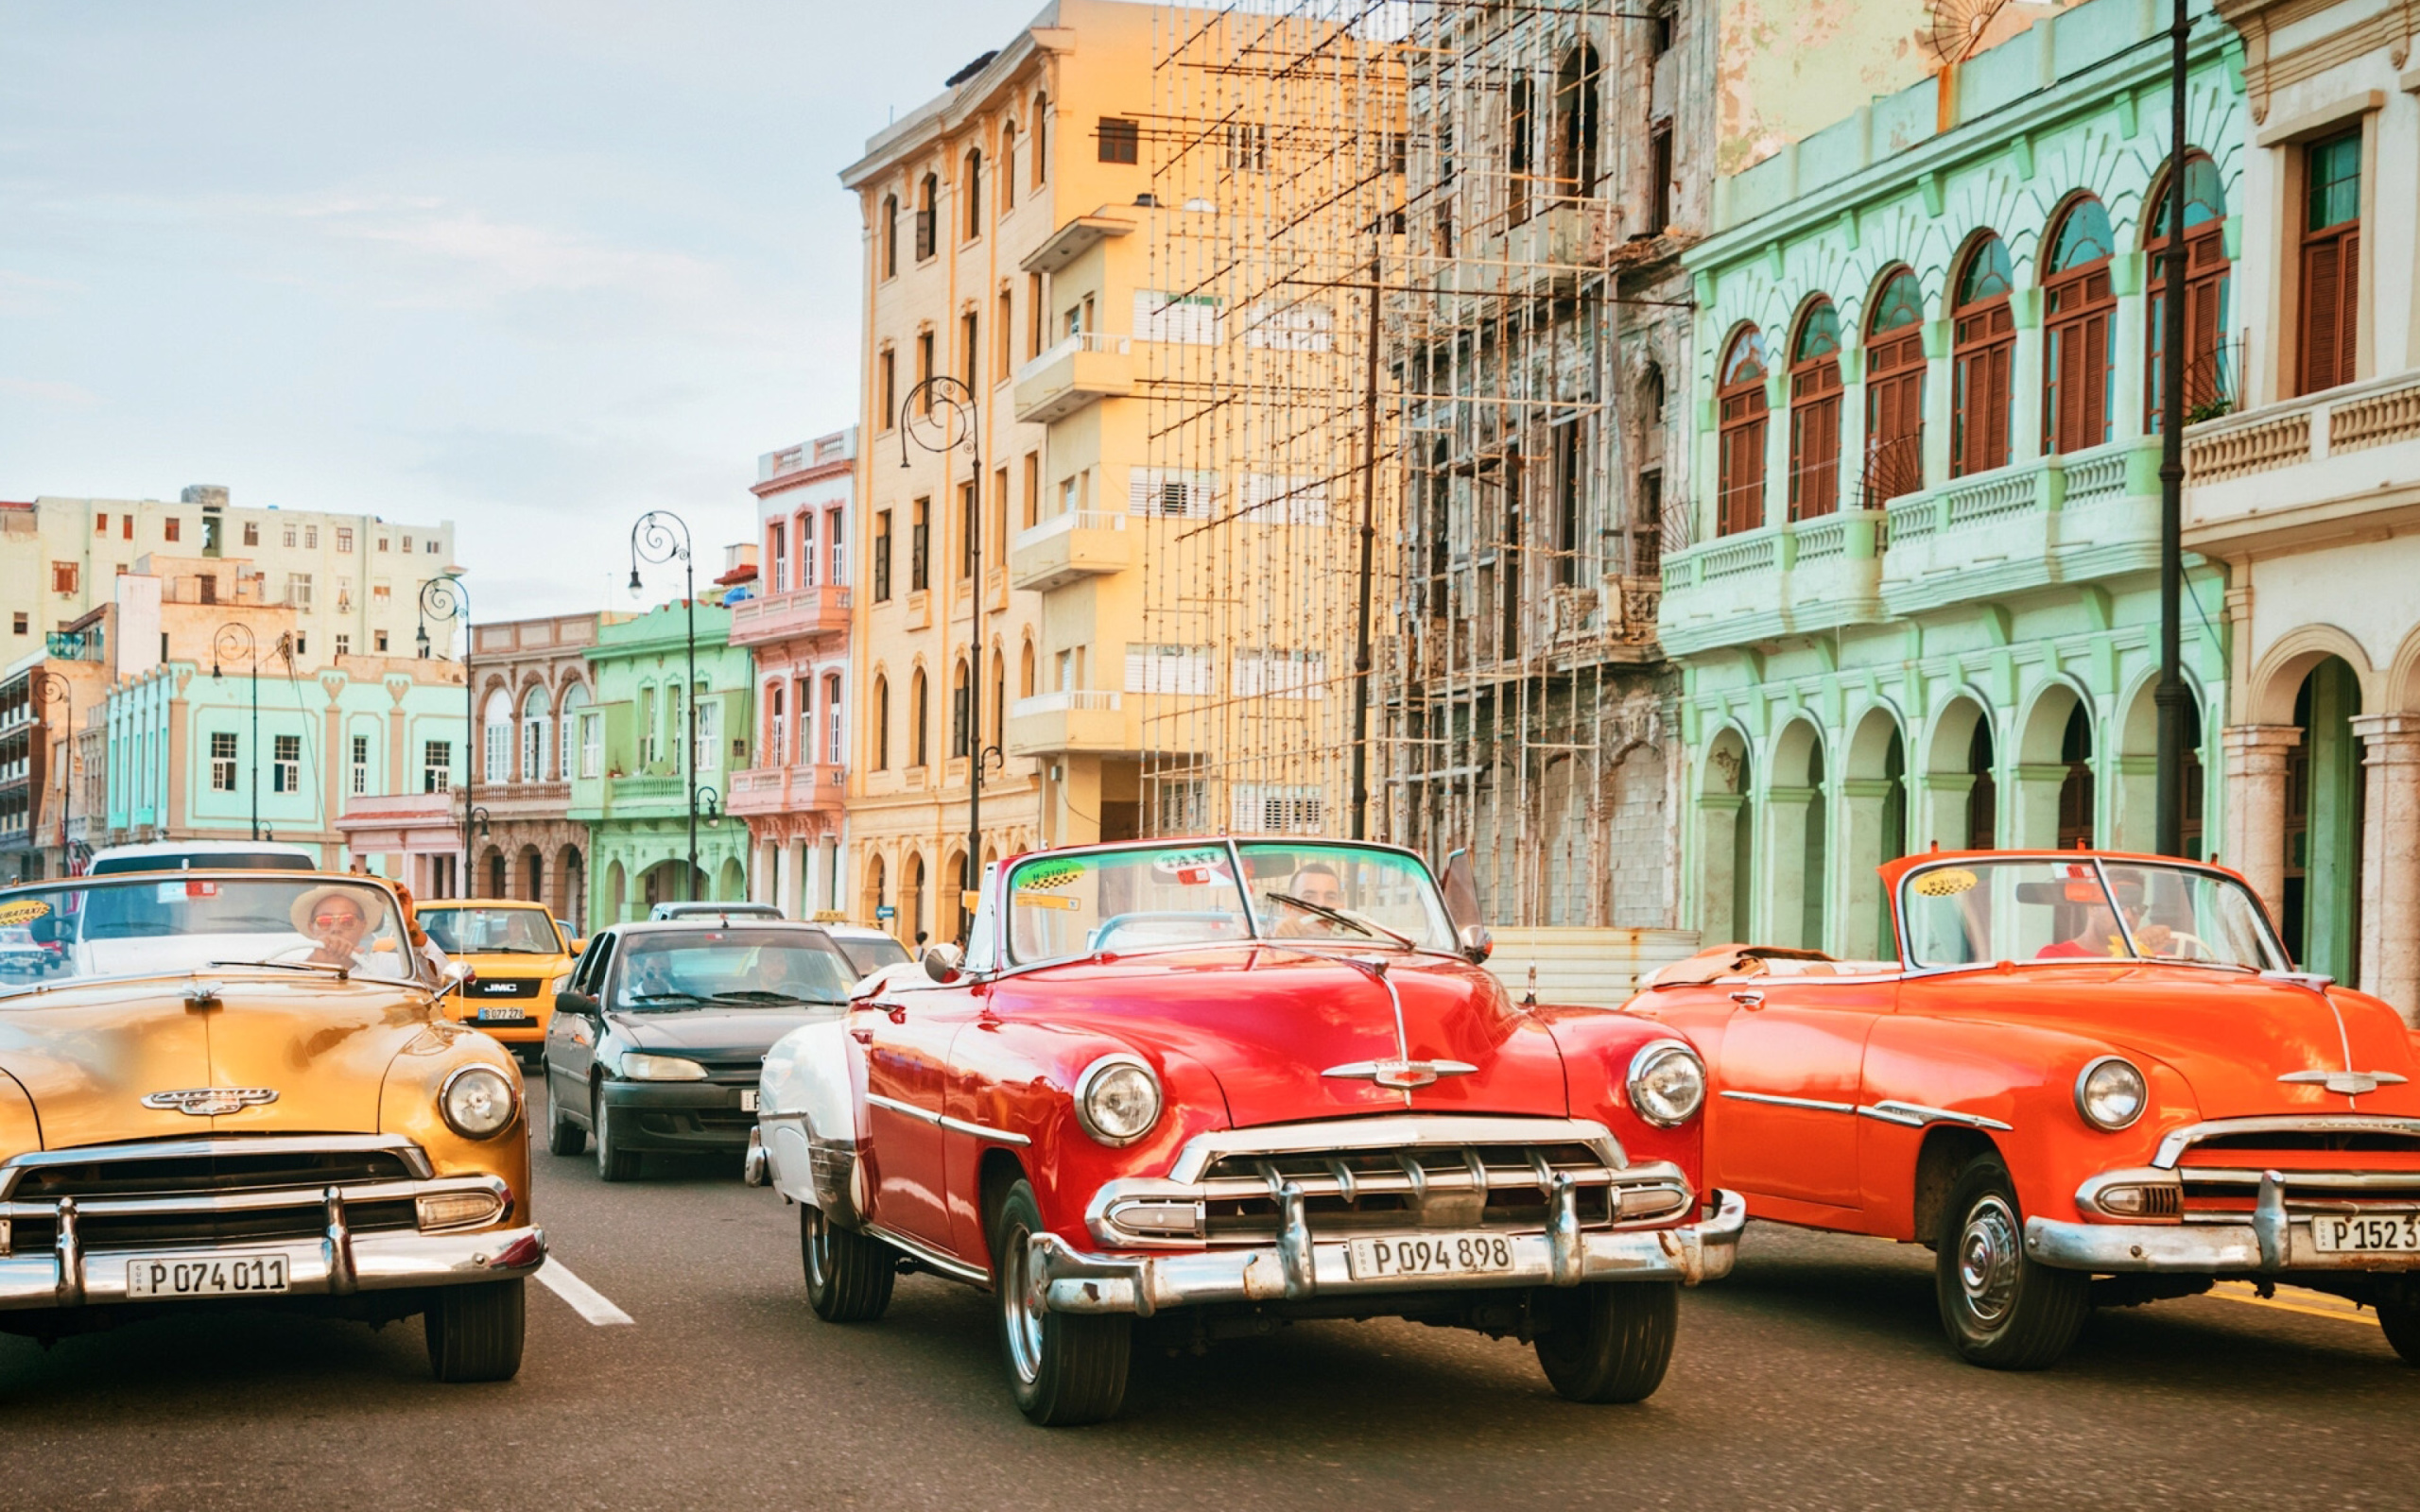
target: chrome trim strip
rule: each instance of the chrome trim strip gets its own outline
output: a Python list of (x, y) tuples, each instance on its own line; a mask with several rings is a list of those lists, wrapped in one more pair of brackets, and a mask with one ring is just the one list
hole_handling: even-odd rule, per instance
[(1406, 1091), (1432, 1084), (1442, 1077), (1477, 1074), (1478, 1068), (1471, 1063), (1449, 1059), (1413, 1060), (1405, 1057), (1345, 1063), (1322, 1071), (1322, 1078), (1367, 1079), (1385, 1089)]
[(1726, 1090), (1720, 1093), (1723, 1098), (1754, 1103), (1855, 1115), (1859, 1109), (1855, 1104)]
[(863, 1226), (863, 1232), (898, 1249), (918, 1263), (949, 1278), (990, 1289), (992, 1280), (988, 1270), (971, 1265), (925, 1243), (875, 1224), (868, 1223)]
[[(230, 1258), (284, 1257), (292, 1295), (327, 1295), (336, 1290), (323, 1238), (304, 1238), (189, 1246), (173, 1251), (94, 1249), (78, 1243), (71, 1252), (0, 1258), (0, 1310), (45, 1309), (65, 1305), (101, 1305), (127, 1301), (127, 1265), (166, 1253), (216, 1255)], [(354, 1286), (364, 1292), (478, 1282), (527, 1276), (542, 1267), (546, 1254), (544, 1230), (524, 1227), (457, 1233), (375, 1232), (351, 1237)]]
[(937, 1125), (942, 1122), (943, 1115), (900, 1100), (882, 1095), (868, 1093), (866, 1099), (869, 1106), (886, 1109), (928, 1125)]
[(936, 1120), (940, 1126), (945, 1129), (1009, 1145), (1022, 1147), (1028, 1146), (1031, 1142), (1028, 1136), (944, 1115)]
[(55, 1201), (0, 1201), (0, 1217), (14, 1219), (52, 1217), (60, 1202), (76, 1202), (78, 1212), (87, 1217), (230, 1213), (322, 1206), (331, 1191), (347, 1203), (414, 1200), (422, 1196), (471, 1193), (492, 1194), (502, 1206), (510, 1201), (510, 1187), (499, 1177), (483, 1176), (436, 1178), (424, 1181), (393, 1181), (317, 1188), (302, 1187), (226, 1194), (199, 1193), (164, 1196), (133, 1197), (62, 1197)]
[(40, 1167), (162, 1159), (191, 1159), (247, 1154), (389, 1152), (398, 1155), (417, 1178), (427, 1179), (435, 1173), (424, 1152), (413, 1142), (401, 1136), (361, 1135), (238, 1136), (212, 1136), (26, 1152), (0, 1162), (0, 1201), (9, 1197), (25, 1171)]
[(2323, 1086), (2327, 1091), (2350, 1097), (2374, 1092), (2381, 1086), (2405, 1084), (2408, 1078), (2400, 1074), (2382, 1071), (2370, 1072), (2308, 1070), (2285, 1074), (2275, 1078), (2283, 1085), (2313, 1084)]
[(2166, 1170), (2175, 1168), (2186, 1150), (2206, 1139), (2239, 1134), (2286, 1133), (2377, 1133), (2404, 1135), (2420, 1142), (2420, 1118), (2347, 1113), (2334, 1114), (2258, 1116), (2206, 1121), (2173, 1128), (2162, 1140), (2152, 1164)]
[(1933, 1123), (1948, 1123), (1965, 1126), (2012, 1132), (2012, 1125), (1981, 1115), (1915, 1104), (1896, 1099), (1885, 1099), (1874, 1104), (1858, 1106), (1855, 1110), (1859, 1116), (1910, 1127), (1922, 1127)]
[[(2415, 1201), (2420, 1201), (2420, 1172), (2320, 1172), (2297, 1170), (2284, 1173), (2289, 1184), (2297, 1189), (2310, 1188), (2325, 1191), (2401, 1190), (2415, 1193)], [(2204, 1185), (2256, 1187), (2265, 1172), (2252, 1168), (2190, 1167), (2159, 1172), (2156, 1178), (2190, 1186)]]
[(1232, 1156), (1310, 1154), (1409, 1145), (1422, 1147), (1574, 1143), (1590, 1144), (1609, 1170), (1621, 1171), (1630, 1164), (1619, 1142), (1603, 1124), (1591, 1120), (1496, 1115), (1388, 1114), (1365, 1118), (1270, 1125), (1202, 1133), (1186, 1142), (1170, 1169), (1167, 1179), (1184, 1185), (1197, 1184), (1214, 1160)]

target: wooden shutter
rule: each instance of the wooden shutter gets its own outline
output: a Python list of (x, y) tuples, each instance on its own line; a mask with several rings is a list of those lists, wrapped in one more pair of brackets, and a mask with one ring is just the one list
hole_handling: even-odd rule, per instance
[(2333, 381), (2339, 385), (2355, 380), (2358, 352), (2359, 284), (2360, 239), (2357, 229), (2343, 234), (2341, 240), (2342, 251), (2341, 318), (2336, 335), (2336, 375)]
[(2308, 394), (2331, 387), (2336, 383), (2338, 338), (2342, 281), (2341, 244), (2333, 239), (2307, 245), (2304, 260), (2300, 340), (2302, 348), (2302, 392)]

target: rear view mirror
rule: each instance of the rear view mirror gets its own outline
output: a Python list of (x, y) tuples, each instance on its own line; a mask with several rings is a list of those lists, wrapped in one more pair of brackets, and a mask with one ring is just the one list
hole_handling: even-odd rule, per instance
[(1450, 854), (1440, 880), (1443, 900), (1449, 918), (1459, 934), (1484, 924), (1476, 892), (1475, 877), (1467, 850), (1457, 850)]

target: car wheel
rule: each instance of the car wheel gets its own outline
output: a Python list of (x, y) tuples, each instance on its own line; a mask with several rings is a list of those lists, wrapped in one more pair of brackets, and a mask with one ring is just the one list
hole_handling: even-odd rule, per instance
[(1941, 1315), (1951, 1343), (1967, 1361), (1995, 1369), (2037, 1370), (2052, 1365), (2070, 1349), (2090, 1310), (2089, 1275), (2038, 1264), (2023, 1251), (2023, 1218), (2009, 1173), (1999, 1158), (1987, 1156), (1969, 1163), (1950, 1191), (1936, 1243), (1936, 1289)]
[(2420, 1366), (2420, 1305), (2407, 1300), (2382, 1301), (2375, 1303), (2377, 1315), (2388, 1342), (2407, 1364)]
[(442, 1287), (432, 1292), (424, 1318), (428, 1351), (435, 1379), (448, 1383), (509, 1381), (518, 1373), (523, 1354), (525, 1328), (525, 1282), (517, 1280)]
[(877, 1320), (887, 1310), (896, 1280), (898, 1256), (890, 1246), (865, 1234), (833, 1226), (820, 1208), (801, 1203), (801, 1252), (807, 1294), (811, 1308), (821, 1319), (838, 1324)]
[(592, 1118), (598, 1175), (602, 1181), (614, 1182), (631, 1180), (638, 1177), (641, 1159), (639, 1152), (623, 1148), (614, 1135), (611, 1105), (601, 1096), (601, 1090), (592, 1092)]
[(574, 1158), (581, 1155), (586, 1149), (587, 1132), (571, 1121), (563, 1109), (550, 1102), (548, 1149), (555, 1157)]
[(1558, 1394), (1571, 1400), (1597, 1403), (1626, 1403), (1644, 1400), (1658, 1388), (1668, 1370), (1677, 1334), (1678, 1286), (1677, 1282), (1591, 1283), (1571, 1291), (1533, 1291), (1533, 1312), (1544, 1312), (1547, 1326), (1535, 1336), (1534, 1349), (1543, 1370)]
[(990, 1234), (1004, 1352), (1013, 1397), (1028, 1419), (1044, 1426), (1071, 1426), (1098, 1422), (1115, 1416), (1122, 1404), (1128, 1378), (1132, 1334), (1132, 1319), (1120, 1314), (1075, 1314), (1043, 1311), (1031, 1273), (1029, 1239), (1043, 1228), (1031, 1183), (1020, 1178), (1008, 1189), (994, 1216)]

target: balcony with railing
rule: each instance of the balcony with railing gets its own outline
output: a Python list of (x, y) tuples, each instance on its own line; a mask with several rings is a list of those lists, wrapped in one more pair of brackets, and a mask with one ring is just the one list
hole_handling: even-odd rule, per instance
[(1662, 645), (1674, 655), (1826, 629), (2066, 582), (2088, 580), (2157, 565), (2159, 440), (2153, 436), (2024, 462), (1911, 493), (1877, 509), (1857, 509), (1724, 537), (1666, 556), (1659, 629)]
[(749, 816), (814, 812), (838, 813), (845, 796), (846, 768), (838, 765), (818, 764), (742, 769), (731, 775), (727, 809), (733, 816)]
[(1075, 690), (1044, 694), (1019, 699), (1011, 704), (1005, 744), (1007, 756), (1028, 757), (1070, 752), (1115, 752), (1132, 748), (1122, 694), (1115, 691)]
[(1019, 422), (1046, 422), (1068, 416), (1103, 398), (1127, 396), (1132, 389), (1132, 338), (1094, 332), (1073, 334), (1022, 365), (1016, 371), (1011, 402)]
[(2204, 421), (2186, 431), (2185, 538), (2190, 548), (2217, 553), (2301, 538), (2342, 535), (2359, 516), (2364, 525), (2377, 525), (2380, 514), (2399, 514), (2420, 524), (2420, 502), (2412, 498), (2413, 485), (2420, 482), (2420, 373), (2406, 371)]
[(730, 641), (735, 644), (755, 644), (786, 639), (832, 637), (847, 633), (853, 598), (849, 586), (823, 585), (772, 593), (740, 602), (732, 608)]
[(1010, 543), (1010, 582), (1017, 590), (1047, 591), (1087, 576), (1118, 573), (1132, 564), (1133, 547), (1127, 528), (1129, 516), (1116, 512), (1079, 510), (1063, 513), (1018, 533)]

